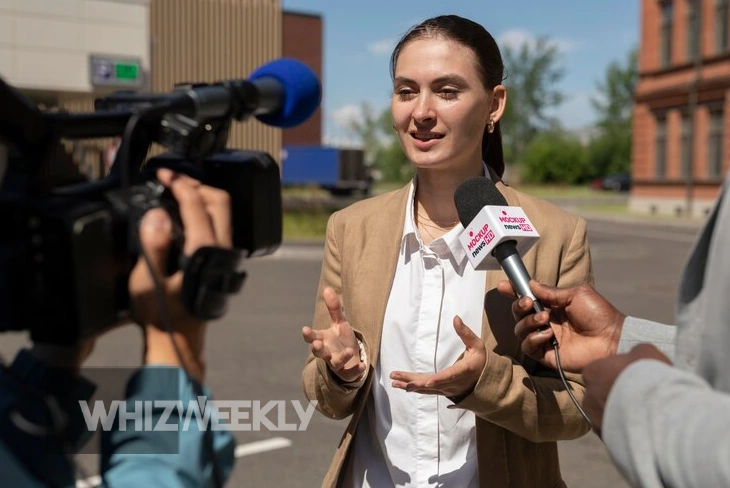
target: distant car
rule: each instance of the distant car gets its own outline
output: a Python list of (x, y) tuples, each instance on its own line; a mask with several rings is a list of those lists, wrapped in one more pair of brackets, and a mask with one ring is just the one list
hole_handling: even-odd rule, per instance
[(614, 174), (608, 175), (602, 178), (597, 178), (592, 182), (592, 186), (594, 189), (615, 191), (617, 192), (622, 191), (629, 191), (631, 187), (631, 175), (622, 173), (620, 174)]

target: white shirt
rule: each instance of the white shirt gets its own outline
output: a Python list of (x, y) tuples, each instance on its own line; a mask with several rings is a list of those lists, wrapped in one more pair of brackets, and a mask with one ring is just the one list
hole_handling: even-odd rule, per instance
[(413, 214), (416, 178), (410, 188), (398, 262), (384, 320), (379, 358), (374, 368), (373, 386), (356, 432), (351, 456), (344, 479), (353, 487), (474, 487), (478, 486), (475, 421), (474, 413), (461, 409), (447, 409), (453, 403), (443, 396), (407, 392), (392, 387), (389, 375), (393, 371), (435, 373), (452, 365), (466, 349), (453, 327), (453, 319), (456, 314), (480, 337), (481, 331), (486, 271), (476, 271), (470, 266), (465, 252), (457, 239), (464, 227), (459, 224), (429, 246), (424, 244), (418, 233)]

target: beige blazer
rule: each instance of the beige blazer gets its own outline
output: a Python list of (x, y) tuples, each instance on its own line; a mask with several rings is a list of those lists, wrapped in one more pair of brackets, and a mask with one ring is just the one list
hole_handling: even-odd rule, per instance
[[(502, 296), (496, 289), (497, 283), (507, 277), (502, 271), (489, 271), (485, 282), (485, 312), (483, 316), (482, 334), (488, 353), (486, 366), (473, 392), (456, 406), (475, 412), (480, 487), (550, 487), (565, 486), (560, 473), (556, 440), (579, 438), (590, 430), (572, 402), (556, 372), (547, 369), (522, 354), (514, 330), (510, 298)], [(369, 374), (360, 383), (343, 385), (328, 369), (324, 361), (309, 353), (302, 375), (303, 388), (308, 399), (318, 401), (318, 410), (327, 417), (341, 419), (351, 416), (351, 420), (340, 441), (322, 486), (345, 486), (339, 482), (361, 414), (371, 389), (373, 365), (377, 363), (384, 315), (398, 259), (408, 193), (408, 186), (399, 190), (361, 201), (333, 214), (328, 222), (324, 257), (313, 322), (313, 328), (329, 328), (329, 314), (321, 298), (323, 287), (332, 286), (341, 298), (345, 315), (365, 347), (370, 366)], [(497, 180), (497, 187), (510, 205), (522, 207), (542, 237), (522, 258), (530, 275), (546, 285), (568, 286), (587, 281), (593, 283), (592, 267), (584, 220), (569, 214), (552, 204), (519, 192)], [(584, 390), (580, 375), (567, 375), (576, 396), (581, 402)]]

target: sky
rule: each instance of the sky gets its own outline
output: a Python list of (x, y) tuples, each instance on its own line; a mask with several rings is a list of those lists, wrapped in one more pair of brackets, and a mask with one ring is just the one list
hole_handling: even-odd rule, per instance
[[(553, 112), (567, 129), (579, 129), (591, 125), (597, 116), (589, 100), (597, 95), (597, 85), (611, 61), (623, 61), (631, 50), (638, 45), (640, 17), (640, 0), (438, 0), (403, 1), (399, 0), (281, 0), (283, 10), (321, 15), (323, 23), (323, 144), (356, 144), (358, 139), (346, 129), (348, 120), (359, 117), (361, 104), (365, 101), (379, 112), (389, 107), (392, 87), (389, 72), (389, 58), (395, 43), (410, 27), (429, 17), (444, 14), (456, 14), (480, 23), (492, 34), (502, 48), (508, 45), (518, 47), (524, 42), (533, 42), (537, 36), (547, 36), (558, 46), (560, 65), (566, 72), (558, 87), (566, 94), (566, 101)], [(509, 79), (504, 82), (509, 94)]]

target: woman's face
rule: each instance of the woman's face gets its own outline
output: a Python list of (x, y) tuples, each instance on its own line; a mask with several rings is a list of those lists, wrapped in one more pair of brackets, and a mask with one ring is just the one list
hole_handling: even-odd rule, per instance
[(409, 42), (401, 51), (395, 65), (394, 88), (391, 109), (396, 129), (406, 156), (417, 168), (440, 169), (458, 168), (482, 163), (481, 142), (484, 131), (489, 119), (493, 96), (491, 91), (486, 90), (481, 79), (475, 54), (471, 49), (453, 41), (437, 37), (420, 39)]

